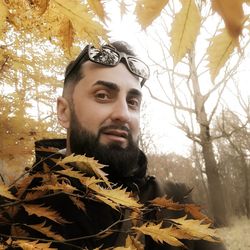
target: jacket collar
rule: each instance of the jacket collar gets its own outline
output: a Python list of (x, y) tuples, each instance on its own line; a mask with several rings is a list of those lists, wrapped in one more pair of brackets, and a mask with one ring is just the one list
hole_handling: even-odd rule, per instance
[[(145, 184), (145, 180), (147, 169), (147, 158), (145, 154), (140, 150), (138, 159), (137, 160), (137, 167), (136, 169), (131, 176), (125, 176), (127, 177), (119, 176), (119, 177), (115, 174), (112, 175), (112, 172), (109, 173), (109, 179), (113, 182), (118, 184), (116, 185), (124, 185), (130, 189), (131, 190), (139, 190), (140, 187)], [(46, 139), (40, 140), (35, 142), (36, 161), (40, 160), (43, 157), (49, 157), (49, 155), (53, 153), (57, 153), (63, 155), (65, 151), (66, 147), (66, 139), (62, 138), (64, 139)]]

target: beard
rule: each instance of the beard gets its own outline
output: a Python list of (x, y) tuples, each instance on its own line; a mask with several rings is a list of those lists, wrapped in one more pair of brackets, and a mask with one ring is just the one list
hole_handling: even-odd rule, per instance
[[(132, 177), (138, 168), (138, 159), (140, 151), (137, 145), (133, 140), (131, 134), (127, 128), (123, 126), (111, 125), (103, 127), (99, 130), (97, 135), (93, 134), (85, 128), (81, 126), (76, 116), (74, 111), (71, 112), (70, 137), (70, 143), (71, 153), (85, 155), (88, 157), (92, 157), (100, 163), (107, 166), (104, 171), (109, 174), (112, 181), (112, 176), (116, 178)], [(101, 134), (108, 129), (116, 129), (125, 130), (128, 134), (128, 144), (126, 148), (123, 148), (119, 145), (117, 143), (103, 144), (99, 142)]]

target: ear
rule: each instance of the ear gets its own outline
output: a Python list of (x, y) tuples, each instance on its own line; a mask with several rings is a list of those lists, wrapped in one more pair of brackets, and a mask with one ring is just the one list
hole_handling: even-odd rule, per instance
[(70, 125), (70, 109), (69, 102), (63, 97), (59, 97), (57, 100), (57, 114), (60, 125), (66, 129), (68, 129)]

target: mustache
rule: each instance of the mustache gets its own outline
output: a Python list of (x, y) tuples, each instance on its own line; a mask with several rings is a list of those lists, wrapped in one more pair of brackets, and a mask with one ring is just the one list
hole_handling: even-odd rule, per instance
[(126, 132), (126, 134), (125, 132), (127, 138), (132, 139), (132, 136), (129, 128), (123, 125), (109, 125), (107, 126), (101, 127), (98, 132), (97, 139), (99, 139), (101, 134), (106, 133), (107, 133), (111, 130), (118, 130)]
[(117, 130), (121, 130), (127, 132), (129, 135), (130, 133), (129, 127), (128, 129), (126, 126), (122, 125), (118, 126), (120, 125), (109, 125), (107, 126), (101, 127), (99, 131), (99, 133), (105, 133), (107, 131), (112, 129)]

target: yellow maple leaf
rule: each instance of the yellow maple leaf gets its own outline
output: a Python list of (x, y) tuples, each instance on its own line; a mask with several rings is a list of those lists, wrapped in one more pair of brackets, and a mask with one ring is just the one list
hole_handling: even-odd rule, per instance
[(235, 47), (236, 47), (236, 42), (229, 34), (226, 29), (223, 29), (221, 33), (211, 39), (211, 45), (207, 50), (209, 64), (208, 65), (212, 81), (214, 81), (220, 70), (225, 64), (230, 57), (230, 56), (233, 52)]
[(215, 229), (209, 228), (210, 226), (210, 224), (201, 224), (204, 222), (200, 220), (189, 219), (185, 219), (188, 217), (186, 216), (184, 216), (184, 217), (176, 219), (171, 219), (171, 221), (175, 222), (177, 227), (179, 228), (188, 235), (189, 235), (195, 239), (201, 239), (213, 242), (217, 242), (218, 236)]
[(104, 22), (105, 22), (105, 18), (106, 16), (104, 8), (102, 3), (101, 0), (87, 0), (90, 7), (94, 12), (100, 19), (101, 20)]
[(13, 195), (12, 194), (9, 190), (9, 187), (2, 184), (0, 184), (0, 196), (2, 196), (9, 199), (14, 200), (18, 199)]
[[(184, 247), (184, 244), (176, 238), (176, 234), (172, 227), (166, 228), (161, 228), (162, 224), (162, 223), (157, 224), (151, 223), (146, 223), (139, 227), (133, 227), (133, 229), (134, 229), (141, 232), (146, 235), (149, 235), (153, 240), (157, 242), (164, 243), (164, 242), (172, 246), (176, 246), (176, 247), (180, 246)], [(172, 230), (175, 233), (173, 234), (172, 235)]]
[(51, 226), (45, 226), (46, 222), (44, 222), (40, 224), (31, 225), (25, 224), (25, 226), (29, 227), (47, 236), (48, 237), (49, 237), (55, 240), (62, 241), (65, 239), (60, 235), (56, 233), (51, 230)]
[(61, 217), (57, 211), (53, 210), (52, 209), (48, 207), (44, 207), (40, 205), (34, 204), (22, 204), (22, 205), (26, 211), (29, 215), (35, 215), (39, 217), (45, 217), (55, 222), (60, 224), (64, 223), (68, 223), (68, 221), (67, 221)]
[(160, 14), (163, 8), (166, 6), (169, 1), (170, 0), (159, 0), (155, 1), (149, 0), (139, 0), (136, 2), (135, 13), (136, 14), (139, 24), (141, 25), (143, 29), (147, 28)]
[(222, 0), (213, 0), (212, 2), (212, 6), (213, 10), (217, 12), (223, 19), (225, 23), (227, 29), (229, 33), (234, 39), (238, 40), (238, 38), (242, 31), (244, 18), (243, 5), (242, 7), (243, 1), (241, 0), (226, 0), (228, 1)]
[(173, 57), (174, 64), (177, 64), (193, 46), (199, 31), (201, 24), (201, 19), (199, 11), (196, 5), (194, 0), (182, 0), (182, 7), (179, 13), (177, 13), (173, 22), (170, 37), (171, 35), (171, 46), (170, 51)]

